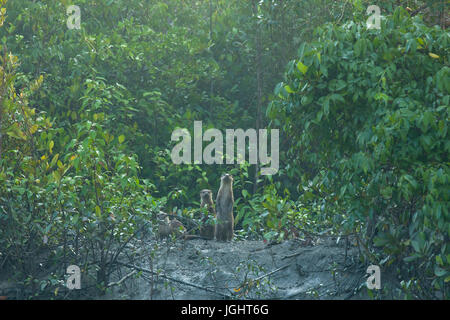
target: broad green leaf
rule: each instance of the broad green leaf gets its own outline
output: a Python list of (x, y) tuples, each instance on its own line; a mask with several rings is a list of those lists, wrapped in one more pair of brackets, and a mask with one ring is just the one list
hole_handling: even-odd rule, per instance
[(95, 213), (99, 218), (101, 215), (101, 210), (99, 206), (97, 205), (95, 208)]
[(441, 277), (447, 274), (447, 271), (444, 269), (437, 266), (435, 266), (434, 274), (439, 277)]
[(304, 76), (308, 70), (308, 67), (301, 62), (299, 61), (297, 64), (297, 68)]
[(290, 93), (294, 93), (295, 91), (291, 89), (292, 88), (288, 85), (287, 85), (284, 87), (287, 92)]
[(439, 59), (440, 57), (440, 56), (430, 52), (429, 55), (431, 58), (435, 59)]

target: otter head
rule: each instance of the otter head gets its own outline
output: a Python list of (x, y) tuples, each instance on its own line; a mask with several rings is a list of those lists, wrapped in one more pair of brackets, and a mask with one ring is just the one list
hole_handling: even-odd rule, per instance
[(212, 195), (212, 191), (208, 189), (204, 189), (200, 191), (200, 195), (201, 199), (202, 200), (207, 203), (211, 199)]
[(227, 173), (228, 174), (224, 174), (221, 178), (221, 181), (225, 184), (231, 184), (233, 181), (233, 176)]

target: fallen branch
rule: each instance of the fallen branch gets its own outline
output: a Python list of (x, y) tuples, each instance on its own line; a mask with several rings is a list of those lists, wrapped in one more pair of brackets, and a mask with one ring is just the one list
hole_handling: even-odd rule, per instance
[(132, 272), (124, 276), (123, 278), (116, 282), (112, 282), (108, 284), (107, 288), (114, 286), (119, 285), (127, 279), (137, 273), (136, 269), (135, 271), (134, 269)]
[(281, 258), (283, 260), (285, 259), (294, 257), (299, 255), (305, 252), (309, 252), (313, 250), (309, 249), (306, 249), (304, 250), (303, 250), (293, 254), (287, 255)]
[(229, 299), (233, 299), (233, 297), (229, 295), (222, 293), (216, 291), (211, 289), (194, 284), (187, 282), (168, 276), (160, 274), (156, 272), (133, 265), (125, 263), (119, 262), (116, 263), (124, 266), (133, 269), (140, 271), (155, 275), (173, 282), (175, 282), (189, 286), (202, 290), (216, 294)]
[(291, 265), (292, 264), (287, 264), (270, 272), (251, 281), (258, 281), (262, 279), (275, 273), (285, 269)]
[[(307, 289), (301, 289), (297, 288), (297, 291), (283, 297), (282, 300), (285, 300), (290, 299), (298, 295), (302, 294), (307, 295), (313, 290), (317, 292), (318, 294), (318, 291), (331, 286), (335, 284), (331, 281), (327, 283), (329, 284), (314, 286)], [(317, 295), (317, 298), (323, 297), (323, 296), (327, 295), (327, 291), (326, 291), (319, 295)]]

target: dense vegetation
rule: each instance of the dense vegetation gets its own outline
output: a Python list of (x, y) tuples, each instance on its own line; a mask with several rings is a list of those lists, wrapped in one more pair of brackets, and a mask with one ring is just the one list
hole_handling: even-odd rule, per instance
[[(363, 261), (397, 269), (404, 279), (404, 295), (409, 298), (449, 297), (450, 266), (449, 169), (449, 36), (442, 16), (444, 1), (409, 1), (409, 12), (394, 1), (379, 1), (383, 16), (380, 29), (368, 29), (366, 10), (373, 2), (359, 0), (338, 2), (326, 0), (288, 1), (248, 1), (228, 0), (200, 1), (80, 0), (75, 3), (64, 1), (0, 0), (1, 15), (0, 102), (0, 270), (22, 286), (28, 297), (59, 297), (57, 289), (70, 263), (97, 271), (92, 283), (102, 291), (126, 243), (153, 226), (159, 209), (195, 219), (199, 190), (207, 188), (217, 191), (221, 173), (230, 172), (235, 178), (236, 239), (261, 239), (277, 241), (330, 229), (336, 235), (356, 237)], [(260, 176), (258, 165), (174, 165), (170, 157), (172, 132), (177, 128), (193, 129), (193, 120), (203, 120), (203, 128), (280, 128), (280, 170), (273, 176)], [(67, 7), (74, 3), (81, 8), (81, 29), (67, 29)], [(38, 265), (44, 255), (47, 265)]]

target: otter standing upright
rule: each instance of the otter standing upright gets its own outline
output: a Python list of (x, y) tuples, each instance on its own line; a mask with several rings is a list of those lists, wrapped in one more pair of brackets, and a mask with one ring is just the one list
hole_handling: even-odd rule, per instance
[(215, 238), (220, 241), (231, 241), (233, 236), (234, 222), (233, 209), (234, 203), (234, 199), (232, 186), (233, 182), (233, 178), (230, 174), (226, 174), (222, 176), (219, 190), (217, 194), (216, 203), (217, 223), (215, 227)]
[(202, 225), (200, 229), (200, 236), (209, 239), (214, 239), (215, 229), (214, 224), (211, 224), (210, 218), (216, 218), (216, 213), (213, 202), (212, 197), (212, 191), (208, 189), (201, 190), (200, 195), (201, 202), (200, 208), (207, 207), (208, 211), (208, 215), (202, 218)]

